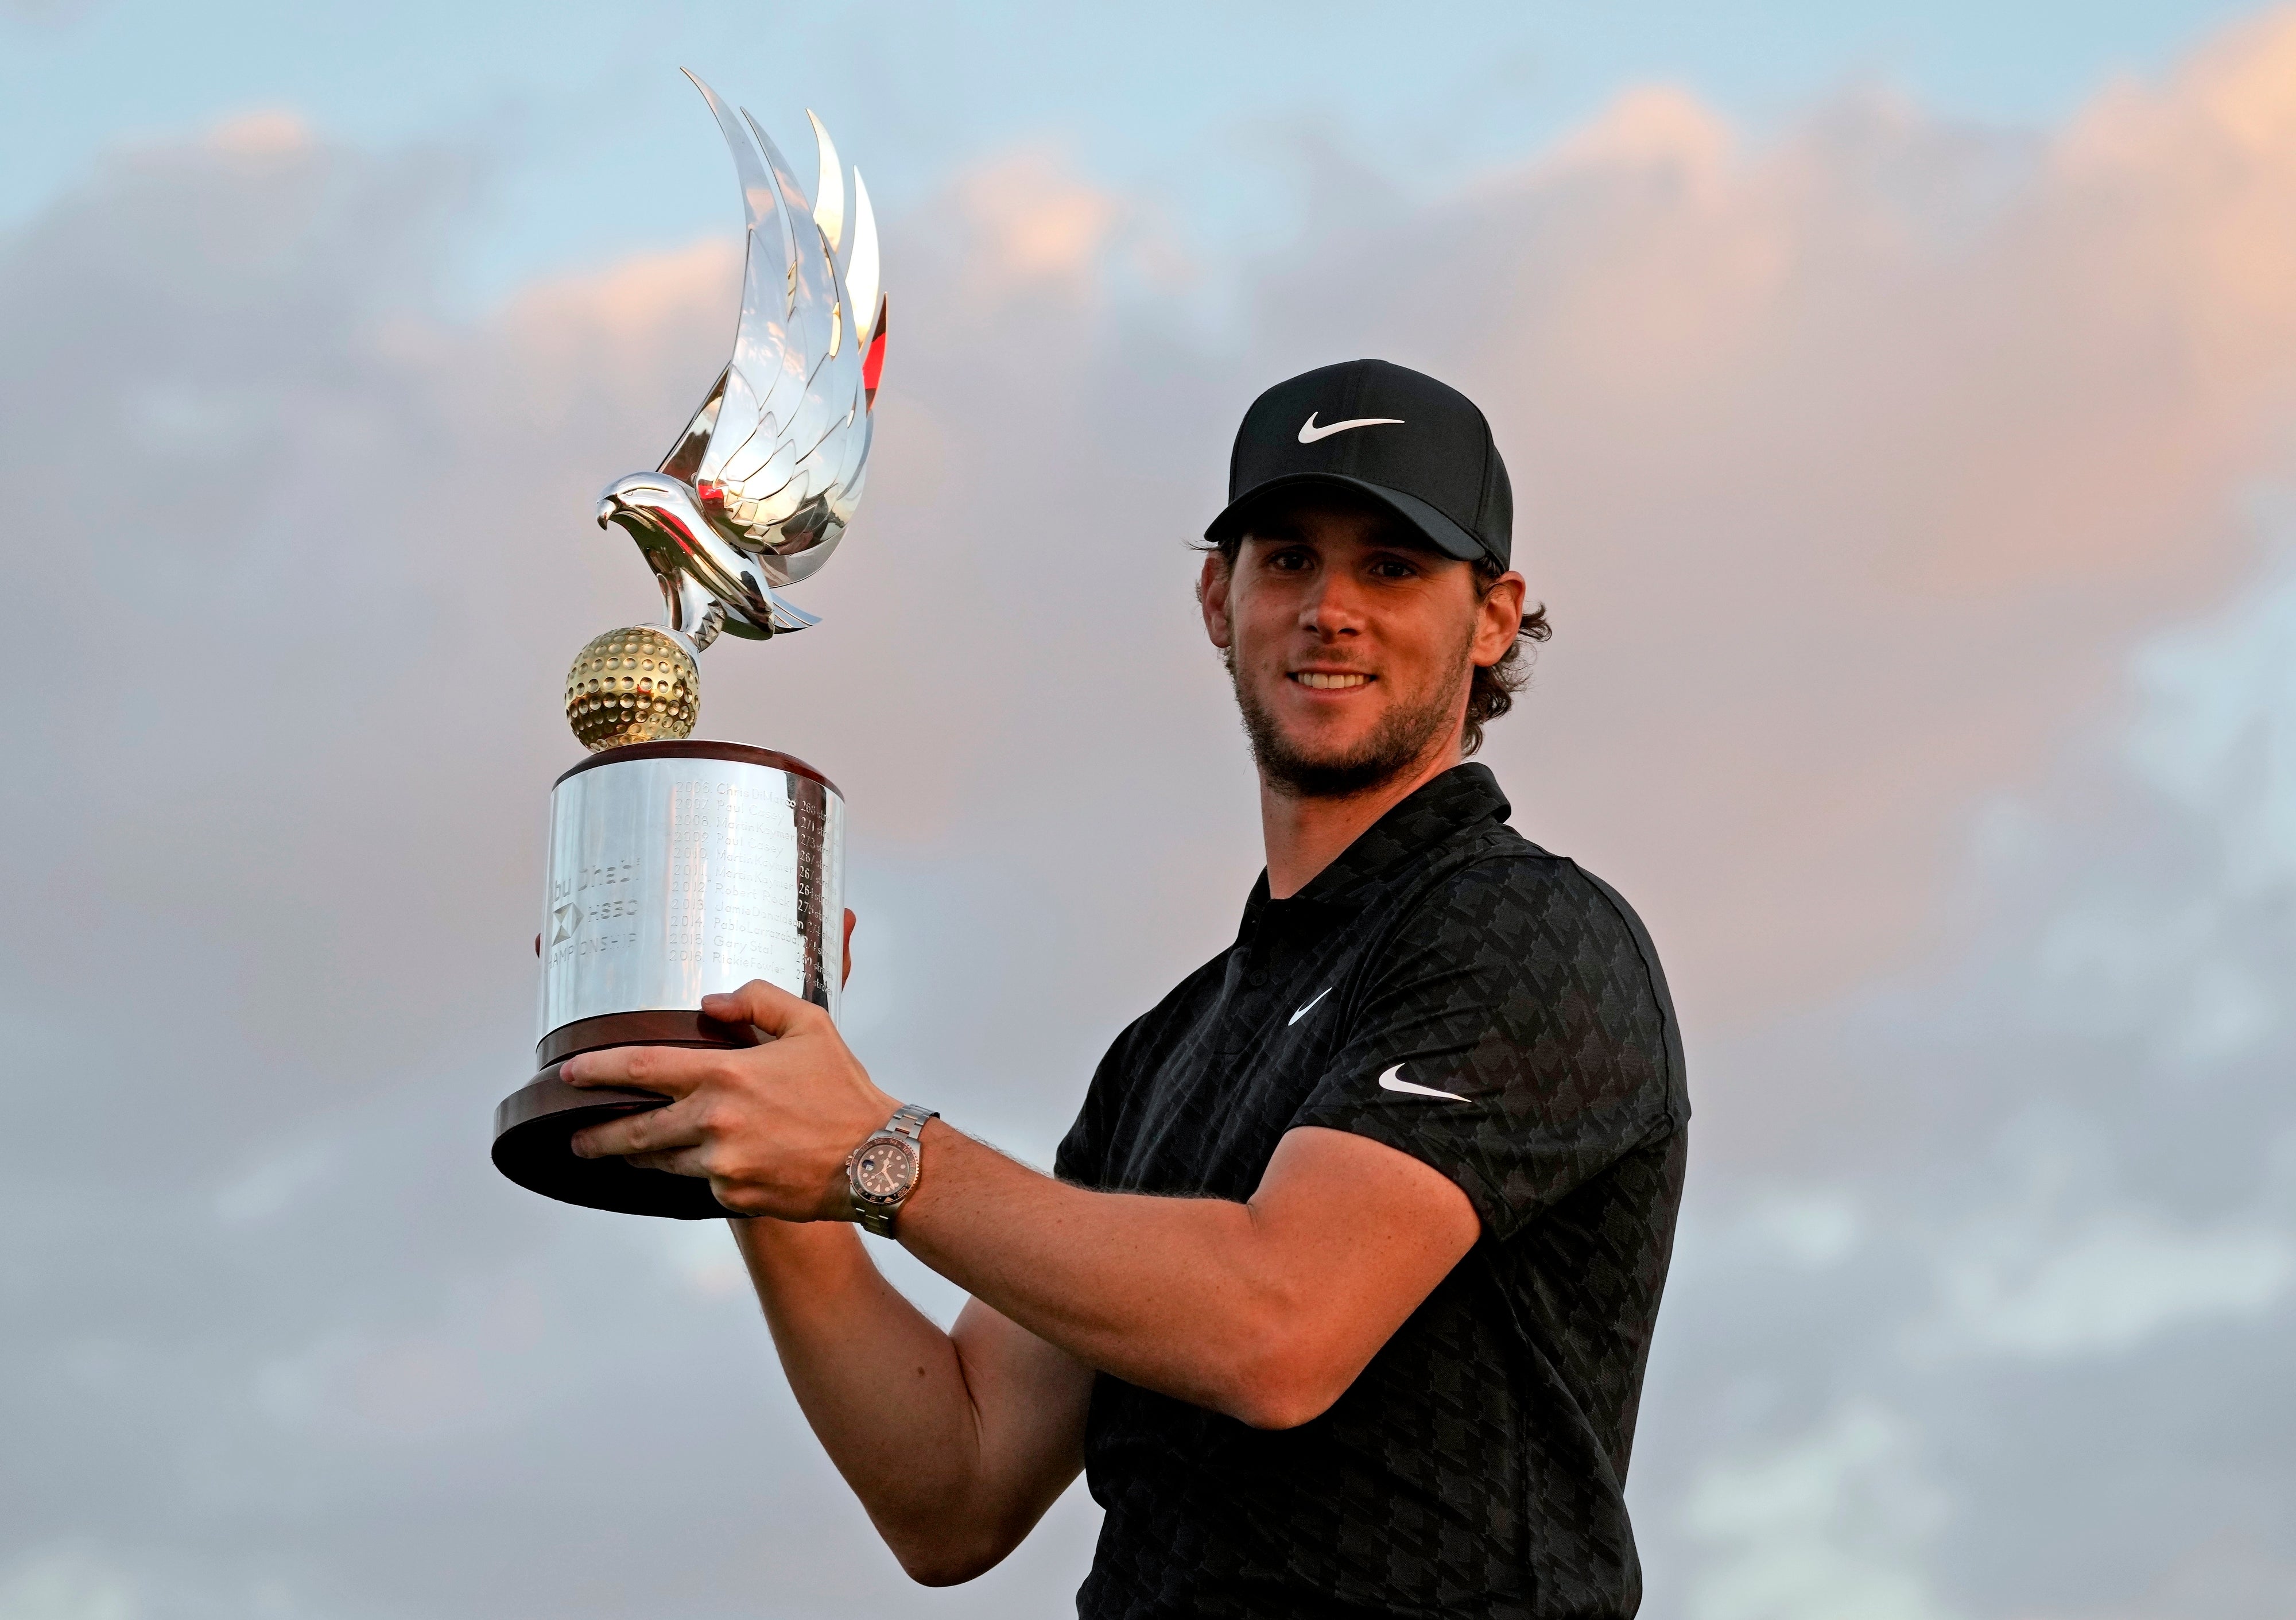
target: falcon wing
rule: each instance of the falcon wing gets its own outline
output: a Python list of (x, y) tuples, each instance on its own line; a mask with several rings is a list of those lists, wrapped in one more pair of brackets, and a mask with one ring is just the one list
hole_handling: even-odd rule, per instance
[(759, 563), (760, 571), (776, 587), (809, 576), (828, 558), (855, 509), (870, 440), (869, 415), (882, 357), (882, 300), (878, 290), (877, 233), (866, 191), (856, 172), (849, 244), (841, 165), (824, 128), (814, 119), (819, 152), (818, 201), (808, 201), (787, 160), (747, 111), (737, 114), (691, 71), (733, 153), (745, 202), (747, 246), (742, 310), (732, 358), (660, 470), (691, 483), (714, 530)]

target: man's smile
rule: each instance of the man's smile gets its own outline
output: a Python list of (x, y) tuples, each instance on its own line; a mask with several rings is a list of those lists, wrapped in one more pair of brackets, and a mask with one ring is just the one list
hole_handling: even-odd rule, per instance
[(1308, 670), (1289, 671), (1286, 678), (1314, 690), (1340, 690), (1358, 687), (1368, 684), (1375, 678), (1360, 671), (1330, 671)]

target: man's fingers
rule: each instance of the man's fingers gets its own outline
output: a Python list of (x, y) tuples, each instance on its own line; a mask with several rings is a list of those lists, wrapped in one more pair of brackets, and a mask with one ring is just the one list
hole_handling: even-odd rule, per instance
[(698, 1179), (709, 1180), (711, 1172), (702, 1165), (707, 1151), (701, 1148), (687, 1148), (677, 1150), (627, 1155), (627, 1162), (636, 1167)]
[(704, 997), (702, 1011), (723, 1022), (747, 1022), (767, 1034), (779, 1039), (826, 1015), (809, 1002), (762, 980), (752, 980), (734, 992)]
[(668, 1154), (701, 1146), (703, 1139), (701, 1128), (689, 1109), (675, 1105), (619, 1117), (575, 1131), (570, 1140), (576, 1155), (586, 1158), (640, 1155)]
[(627, 1086), (680, 1098), (688, 1094), (711, 1073), (718, 1056), (708, 1049), (633, 1046), (586, 1052), (565, 1061), (560, 1067), (560, 1078), (576, 1087)]

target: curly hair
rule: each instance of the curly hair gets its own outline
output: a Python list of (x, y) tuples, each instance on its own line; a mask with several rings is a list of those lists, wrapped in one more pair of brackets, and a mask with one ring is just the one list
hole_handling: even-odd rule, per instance
[[(1474, 668), (1466, 706), (1462, 738), (1462, 757), (1472, 757), (1482, 745), (1485, 725), (1510, 712), (1516, 695), (1530, 680), (1533, 645), (1549, 640), (1553, 633), (1544, 603), (1526, 610), (1515, 638), (1496, 663)], [(1477, 560), (1474, 568), (1479, 599), (1487, 596), (1504, 572), (1486, 560)]]
[[(1533, 646), (1550, 640), (1553, 631), (1544, 604), (1531, 605), (1524, 613), (1514, 641), (1495, 664), (1474, 667), (1466, 704), (1462, 736), (1462, 757), (1472, 757), (1481, 748), (1486, 725), (1511, 711), (1516, 696), (1530, 679)], [(1472, 564), (1479, 601), (1488, 596), (1505, 571), (1486, 559), (1479, 559)], [(1216, 543), (1198, 546), (1198, 549), (1216, 552), (1231, 570), (1240, 551), (1242, 534), (1233, 533)]]

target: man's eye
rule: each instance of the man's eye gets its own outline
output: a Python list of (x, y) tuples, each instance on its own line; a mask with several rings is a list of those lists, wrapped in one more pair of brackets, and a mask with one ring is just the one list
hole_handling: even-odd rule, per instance
[(1282, 571), (1295, 572), (1309, 566), (1311, 559), (1304, 550), (1287, 550), (1275, 553), (1269, 558), (1269, 567)]
[(1377, 577), (1387, 579), (1406, 579), (1413, 576), (1417, 572), (1411, 565), (1398, 559), (1388, 558), (1380, 560), (1374, 564), (1373, 571)]

